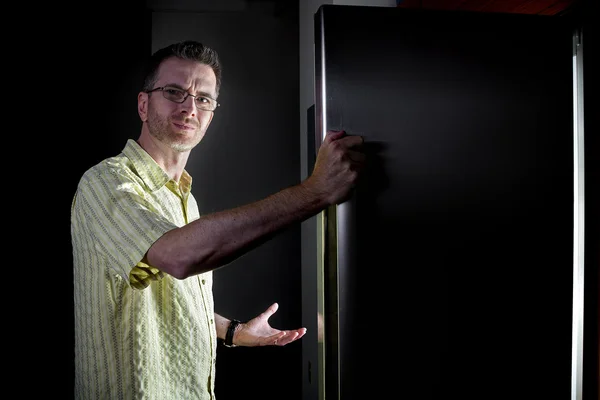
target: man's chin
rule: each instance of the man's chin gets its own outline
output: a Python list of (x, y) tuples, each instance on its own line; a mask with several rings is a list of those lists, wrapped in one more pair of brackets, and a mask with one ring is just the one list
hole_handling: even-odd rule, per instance
[(180, 152), (187, 152), (191, 150), (198, 144), (199, 140), (195, 137), (193, 138), (186, 136), (182, 136), (177, 137), (170, 142), (170, 147), (174, 150)]
[(182, 153), (190, 151), (195, 145), (189, 143), (179, 142), (172, 142), (170, 147), (174, 150)]
[(193, 132), (185, 131), (176, 131), (172, 130), (170, 134), (166, 138), (168, 141), (170, 147), (174, 150), (180, 152), (188, 152), (194, 148), (200, 141), (203, 137), (198, 130)]

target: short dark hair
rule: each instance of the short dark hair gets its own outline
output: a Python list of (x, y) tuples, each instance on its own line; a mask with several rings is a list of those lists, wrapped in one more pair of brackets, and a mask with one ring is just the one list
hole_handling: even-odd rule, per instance
[(175, 57), (186, 60), (197, 61), (207, 65), (213, 69), (216, 77), (216, 96), (218, 96), (220, 90), (222, 69), (218, 53), (213, 49), (199, 42), (188, 40), (172, 44), (157, 51), (151, 56), (147, 66), (147, 70), (143, 85), (143, 91), (148, 91), (154, 88), (155, 83), (156, 85), (158, 71), (160, 66), (163, 61), (171, 57)]

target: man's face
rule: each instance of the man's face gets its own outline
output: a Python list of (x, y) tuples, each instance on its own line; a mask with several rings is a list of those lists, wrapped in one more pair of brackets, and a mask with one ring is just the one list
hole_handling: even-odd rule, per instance
[[(189, 96), (181, 104), (166, 99), (161, 91), (156, 91), (148, 94), (146, 118), (147, 127), (151, 135), (174, 150), (181, 152), (189, 151), (201, 141), (214, 115), (212, 111), (199, 109), (193, 97)], [(190, 94), (200, 96), (204, 95), (216, 99), (216, 77), (211, 67), (194, 61), (184, 60), (173, 57), (164, 61), (159, 68), (158, 79), (154, 87), (170, 87), (180, 89)]]

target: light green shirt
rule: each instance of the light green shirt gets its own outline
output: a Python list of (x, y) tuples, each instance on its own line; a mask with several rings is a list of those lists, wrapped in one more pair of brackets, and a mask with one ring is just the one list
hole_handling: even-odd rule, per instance
[(152, 244), (166, 232), (199, 218), (198, 206), (191, 192), (191, 177), (185, 170), (179, 182), (170, 179), (160, 166), (131, 138), (119, 155), (105, 160), (86, 171), (79, 183), (72, 203), (71, 226), (74, 266), (75, 346), (75, 399), (120, 399), (169, 400), (214, 399), (215, 364), (217, 343), (212, 288), (212, 272), (178, 280), (141, 261)]

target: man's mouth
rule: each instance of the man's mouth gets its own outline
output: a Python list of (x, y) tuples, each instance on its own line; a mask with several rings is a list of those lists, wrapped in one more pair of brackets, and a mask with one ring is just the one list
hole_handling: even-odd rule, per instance
[(193, 125), (190, 125), (185, 123), (174, 121), (173, 120), (173, 124), (178, 128), (184, 130), (194, 130), (197, 128)]

